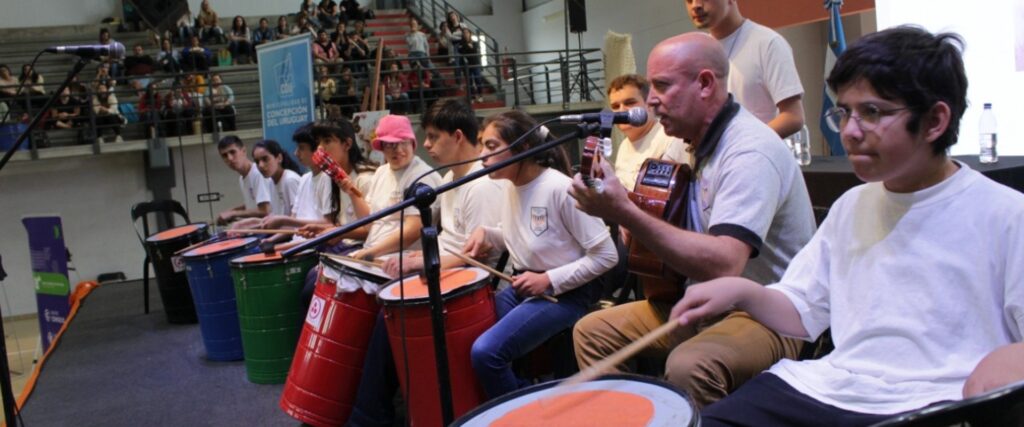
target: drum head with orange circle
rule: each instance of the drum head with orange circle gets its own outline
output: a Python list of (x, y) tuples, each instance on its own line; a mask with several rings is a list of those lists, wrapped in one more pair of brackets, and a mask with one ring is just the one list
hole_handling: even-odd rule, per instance
[(257, 239), (252, 237), (246, 238), (237, 238), (213, 242), (191, 250), (182, 255), (185, 258), (210, 258), (232, 253), (248, 249), (257, 244)]
[(632, 375), (613, 375), (565, 388), (557, 387), (558, 382), (550, 382), (526, 388), (492, 400), (455, 421), (453, 426), (496, 427), (524, 426), (597, 427), (634, 427), (699, 426), (699, 417), (696, 408), (687, 396), (670, 385), (660, 380)]
[(146, 238), (146, 241), (152, 243), (160, 242), (177, 239), (194, 233), (208, 227), (206, 223), (195, 223), (193, 224), (188, 224), (161, 231)]
[[(401, 302), (407, 304), (426, 303), (428, 299), (428, 288), (424, 277), (417, 275), (410, 275), (400, 280), (396, 280), (386, 285), (378, 294), (379, 299), (385, 304), (393, 304)], [(485, 283), (491, 274), (486, 271), (476, 267), (462, 267), (443, 270), (440, 275), (442, 298), (448, 298), (467, 291), (475, 290)]]

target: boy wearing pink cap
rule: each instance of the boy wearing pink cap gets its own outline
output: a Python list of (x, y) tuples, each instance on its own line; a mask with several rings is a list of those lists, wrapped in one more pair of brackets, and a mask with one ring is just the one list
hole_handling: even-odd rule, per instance
[[(430, 171), (431, 167), (415, 155), (417, 141), (409, 119), (405, 116), (389, 115), (380, 119), (376, 131), (376, 137), (372, 142), (372, 147), (384, 153), (387, 167), (382, 166), (376, 170), (372, 178), (372, 184), (365, 197), (372, 213), (402, 202), (404, 190), (418, 177)], [(419, 249), (419, 239), (422, 226), (418, 209), (411, 207), (404, 211), (405, 218), (402, 233), (399, 234), (400, 213), (380, 219), (372, 224), (362, 249), (352, 253), (350, 256), (363, 259), (379, 258), (384, 255), (397, 252), (400, 247), (404, 249)], [(441, 176), (435, 172), (431, 172), (419, 181), (434, 188), (441, 184)]]

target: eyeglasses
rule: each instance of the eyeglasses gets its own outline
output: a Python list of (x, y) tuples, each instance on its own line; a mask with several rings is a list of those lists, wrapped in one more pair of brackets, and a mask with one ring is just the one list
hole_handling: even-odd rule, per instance
[(406, 141), (398, 142), (383, 142), (382, 140), (381, 147), (381, 151), (393, 151), (404, 150), (408, 148), (411, 148), (411, 144), (407, 143)]
[(903, 107), (883, 110), (872, 104), (865, 104), (856, 108), (855, 113), (844, 107), (834, 107), (828, 110), (824, 115), (826, 122), (830, 129), (836, 132), (840, 132), (844, 128), (851, 117), (855, 119), (859, 127), (863, 131), (871, 131), (877, 128), (880, 121), (883, 117), (891, 116), (900, 111), (907, 110), (911, 107)]

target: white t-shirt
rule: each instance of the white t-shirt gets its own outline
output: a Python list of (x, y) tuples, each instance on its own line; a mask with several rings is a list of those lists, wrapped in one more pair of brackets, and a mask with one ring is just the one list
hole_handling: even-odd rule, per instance
[[(507, 180), (494, 180), (485, 175), (469, 183), (440, 195), (440, 222), (442, 230), (438, 238), (442, 256), (447, 254), (447, 250), (460, 252), (469, 235), (480, 226), (498, 226), (501, 221), (501, 213), (505, 200)], [(442, 184), (452, 183), (454, 174), (450, 169), (442, 179)], [(495, 251), (485, 263), (493, 265), (501, 254)], [(480, 161), (474, 163), (466, 174), (483, 169)]]
[(502, 211), (501, 227), (486, 227), (488, 242), (500, 250), (508, 250), (513, 267), (520, 270), (545, 271), (550, 278), (555, 296), (585, 284), (612, 268), (617, 263), (618, 257), (607, 228), (601, 219), (585, 214), (575, 207), (575, 201), (567, 194), (572, 179), (555, 170), (548, 168), (530, 183), (520, 186), (508, 185), (506, 196), (508, 200)]
[(681, 139), (666, 135), (663, 127), (660, 123), (656, 123), (639, 141), (634, 142), (625, 137), (619, 145), (615, 160), (615, 174), (626, 189), (633, 190), (642, 163), (649, 158), (656, 158), (686, 165), (690, 162), (691, 156), (686, 150), (687, 144)]
[(299, 186), (298, 195), (293, 208), (292, 216), (301, 220), (315, 220), (322, 221), (331, 211), (331, 202), (330, 198), (331, 194), (330, 179), (326, 174), (320, 173), (313, 175), (312, 172), (308, 172), (302, 176)]
[(244, 177), (239, 176), (239, 184), (243, 197), (244, 205), (246, 210), (253, 210), (257, 209), (260, 203), (270, 203), (274, 185), (271, 179), (264, 177), (259, 171), (255, 164), (251, 164), (249, 171)]
[[(809, 195), (800, 169), (780, 137), (741, 106), (734, 118), (728, 123), (716, 147), (704, 166), (699, 169), (696, 180), (691, 182), (690, 195), (690, 230), (716, 235), (728, 235), (749, 244), (755, 249), (753, 258), (747, 261), (742, 276), (763, 284), (776, 282), (782, 275), (793, 256), (810, 240), (816, 228)], [(703, 152), (699, 146), (696, 153)]]
[(784, 100), (804, 93), (797, 71), (791, 48), (786, 40), (772, 29), (746, 19), (737, 30), (719, 41), (729, 56), (730, 66), (728, 82), (728, 89), (740, 104), (763, 122), (767, 123), (778, 114), (777, 104)]
[(914, 193), (899, 194), (886, 191), (881, 183), (872, 183), (852, 188), (836, 201), (818, 233), (794, 259), (779, 283), (768, 287), (782, 292), (794, 304), (810, 337), (815, 338), (830, 326), (835, 349), (822, 359), (802, 361), (782, 360), (769, 370), (797, 390), (827, 404), (856, 412), (886, 414), (915, 409), (940, 400), (959, 400), (967, 377), (986, 354), (1001, 346), (1021, 341), (1024, 328), (1024, 211), (1024, 194), (998, 184), (960, 163), (960, 170), (942, 183)]
[[(404, 200), (403, 192), (416, 178), (432, 168), (416, 156), (412, 160), (408, 166), (400, 170), (394, 170), (388, 165), (382, 165), (374, 173), (369, 191), (364, 193), (372, 212), (376, 212), (396, 204)], [(399, 231), (400, 217), (399, 212), (373, 222), (363, 247), (371, 247), (391, 233)], [(433, 172), (424, 177), (420, 182), (435, 187), (440, 184), (441, 178), (439, 174)], [(406, 216), (419, 216), (419, 211), (414, 207), (410, 207), (404, 210)], [(420, 245), (418, 240), (413, 246), (404, 249), (419, 249)], [(433, 210), (436, 212), (436, 201)]]
[(297, 173), (291, 170), (285, 169), (279, 181), (275, 183), (271, 180), (273, 184), (273, 191), (271, 194), (271, 214), (276, 215), (290, 215), (293, 209), (298, 193), (298, 189), (301, 178)]
[[(350, 195), (344, 192), (340, 192), (338, 223), (343, 225), (358, 219)], [(367, 171), (357, 172), (351, 178), (355, 187), (361, 191), (365, 197), (369, 192), (373, 181), (374, 173)], [(330, 198), (330, 182), (328, 182), (327, 193)]]

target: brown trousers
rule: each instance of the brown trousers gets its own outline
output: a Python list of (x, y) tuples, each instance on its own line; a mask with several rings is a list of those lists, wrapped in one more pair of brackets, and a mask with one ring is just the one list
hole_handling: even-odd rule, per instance
[[(679, 328), (673, 333), (649, 346), (641, 355), (667, 357), (665, 372), (666, 380), (688, 393), (700, 408), (720, 399), (782, 358), (797, 358), (803, 343), (799, 340), (782, 337), (754, 320), (745, 312), (734, 312), (692, 327)], [(573, 334), (576, 357), (581, 369), (596, 363), (666, 322), (673, 304), (650, 302), (645, 300), (628, 303), (591, 313), (576, 323)], [(629, 369), (623, 364), (616, 368), (622, 373)]]

